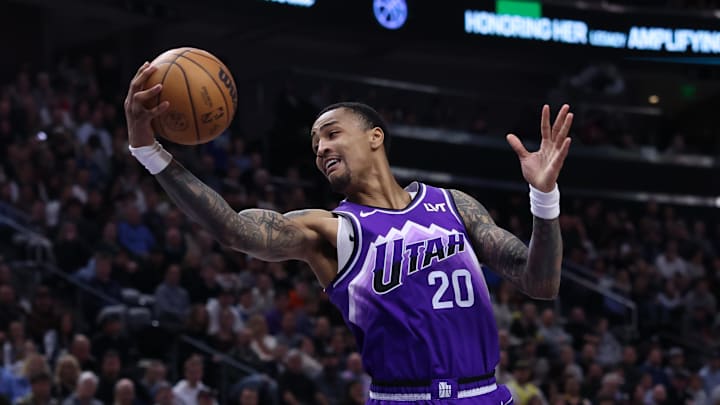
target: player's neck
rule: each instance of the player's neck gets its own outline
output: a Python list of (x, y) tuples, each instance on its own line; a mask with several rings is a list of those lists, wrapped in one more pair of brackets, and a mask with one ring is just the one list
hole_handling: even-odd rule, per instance
[(381, 165), (364, 176), (359, 187), (357, 192), (351, 193), (346, 197), (348, 201), (358, 204), (388, 209), (402, 209), (408, 206), (412, 199), (409, 193), (402, 188), (392, 174), (388, 165)]

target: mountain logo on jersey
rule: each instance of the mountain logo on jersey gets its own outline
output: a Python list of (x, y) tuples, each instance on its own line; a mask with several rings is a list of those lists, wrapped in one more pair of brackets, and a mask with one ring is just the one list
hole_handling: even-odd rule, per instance
[(455, 230), (448, 230), (433, 224), (428, 228), (411, 221), (407, 221), (401, 230), (392, 227), (386, 236), (379, 236), (376, 241), (371, 243), (370, 252), (363, 267), (365, 269), (372, 268), (373, 274), (373, 290), (378, 294), (386, 294), (401, 285), (403, 276), (410, 276), (445, 260), (465, 250), (465, 239), (464, 234)]

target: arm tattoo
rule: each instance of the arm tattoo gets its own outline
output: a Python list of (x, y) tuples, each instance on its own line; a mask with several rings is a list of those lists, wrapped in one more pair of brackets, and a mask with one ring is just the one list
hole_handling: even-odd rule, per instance
[(515, 236), (496, 225), (485, 208), (473, 198), (462, 192), (450, 190), (469, 235), (474, 243), (474, 247), (479, 259), (500, 274), (508, 279), (525, 293), (534, 298), (551, 299), (557, 295), (560, 282), (562, 254), (562, 242), (558, 219), (548, 220), (534, 217), (532, 235), (529, 249)]
[[(264, 260), (273, 261), (299, 258), (305, 239), (301, 228), (281, 214), (270, 210), (249, 209), (236, 213), (219, 194), (203, 183), (174, 159), (167, 168), (155, 176), (174, 203), (189, 217), (203, 226), (222, 244), (253, 255)], [(303, 213), (292, 213), (294, 217)]]

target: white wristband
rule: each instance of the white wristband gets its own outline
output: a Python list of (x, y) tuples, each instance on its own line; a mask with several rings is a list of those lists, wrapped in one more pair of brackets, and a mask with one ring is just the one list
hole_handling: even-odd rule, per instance
[(529, 194), (530, 198), (531, 213), (535, 216), (544, 219), (554, 219), (560, 216), (560, 192), (556, 183), (553, 190), (549, 192), (543, 192), (535, 188), (531, 185), (529, 186), (530, 190)]
[(163, 148), (161, 144), (156, 140), (153, 145), (138, 147), (134, 147), (130, 146), (128, 147), (132, 155), (153, 175), (157, 174), (166, 168), (172, 160), (172, 155)]

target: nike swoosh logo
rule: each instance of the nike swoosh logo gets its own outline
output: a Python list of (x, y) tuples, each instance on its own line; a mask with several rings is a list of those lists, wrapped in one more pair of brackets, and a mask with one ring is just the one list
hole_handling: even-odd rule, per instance
[(372, 215), (377, 212), (377, 210), (373, 210), (368, 212), (360, 211), (360, 214), (359, 212), (360, 217), (364, 218), (369, 216)]

